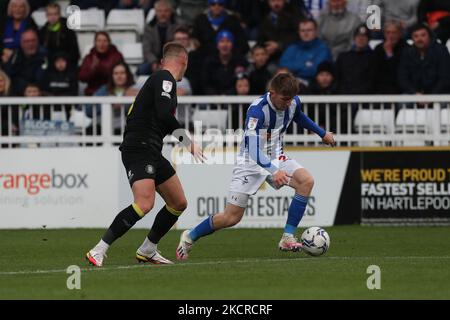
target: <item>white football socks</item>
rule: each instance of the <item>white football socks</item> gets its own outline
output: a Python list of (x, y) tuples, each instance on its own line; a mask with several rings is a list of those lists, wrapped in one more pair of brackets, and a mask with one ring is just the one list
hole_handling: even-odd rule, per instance
[(140, 247), (139, 247), (138, 251), (144, 254), (149, 254), (154, 253), (157, 249), (157, 244), (152, 243), (147, 237), (146, 237), (144, 241)]
[(107, 250), (109, 249), (109, 245), (101, 239), (99, 243), (94, 247), (93, 251), (99, 252), (103, 254), (103, 255), (106, 254)]

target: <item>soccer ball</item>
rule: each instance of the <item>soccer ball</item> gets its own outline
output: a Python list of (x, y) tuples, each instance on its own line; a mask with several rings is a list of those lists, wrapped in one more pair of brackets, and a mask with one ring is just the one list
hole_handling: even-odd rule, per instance
[(311, 227), (306, 229), (301, 236), (301, 240), (303, 245), (303, 250), (307, 253), (313, 256), (319, 256), (324, 254), (328, 249), (330, 245), (330, 238), (327, 232), (323, 228), (317, 227)]

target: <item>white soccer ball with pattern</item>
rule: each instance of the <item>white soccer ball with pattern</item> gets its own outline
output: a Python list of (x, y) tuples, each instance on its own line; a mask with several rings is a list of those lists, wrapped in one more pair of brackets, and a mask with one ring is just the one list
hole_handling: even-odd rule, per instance
[(307, 253), (313, 256), (319, 256), (324, 254), (328, 249), (330, 245), (330, 238), (327, 232), (323, 228), (317, 227), (310, 227), (303, 232), (301, 239), (303, 246), (303, 250)]

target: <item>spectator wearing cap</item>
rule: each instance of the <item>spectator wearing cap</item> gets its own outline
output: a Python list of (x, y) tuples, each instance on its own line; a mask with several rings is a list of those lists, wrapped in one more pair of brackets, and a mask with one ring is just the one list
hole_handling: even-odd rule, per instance
[(247, 66), (247, 62), (245, 58), (237, 53), (233, 52), (233, 48), (235, 41), (234, 35), (229, 30), (221, 30), (216, 37), (217, 50), (215, 54), (207, 58), (204, 64), (202, 81), (205, 95), (225, 95), (232, 94), (234, 89), (235, 78), (237, 74), (244, 72)]
[(154, 19), (147, 25), (146, 25), (143, 37), (143, 48), (147, 71), (142, 71), (142, 67), (138, 74), (149, 74), (154, 72), (159, 69), (160, 61), (162, 57), (162, 51), (165, 44), (173, 38), (174, 31), (180, 26), (175, 21), (173, 12), (173, 8), (169, 1), (165, 0), (159, 0), (154, 4), (155, 14)]
[(336, 59), (339, 53), (347, 51), (352, 47), (352, 38), (351, 36), (354, 31), (361, 23), (360, 18), (356, 15), (347, 10), (347, 4), (346, 0), (328, 0), (328, 8), (321, 13), (318, 20), (318, 30), (319, 38), (324, 41), (331, 50), (334, 59)]
[(22, 95), (28, 83), (40, 83), (45, 78), (48, 66), (47, 53), (45, 49), (39, 45), (39, 40), (37, 32), (35, 29), (26, 29), (21, 36), (21, 44), (20, 49), (16, 49), (10, 57), (2, 56), (2, 67), (12, 80), (12, 91), (13, 95)]
[(260, 45), (255, 45), (251, 50), (251, 60), (253, 61), (248, 67), (246, 72), (248, 75), (250, 83), (250, 95), (262, 95), (267, 92), (267, 86), (270, 81), (277, 70), (277, 65), (273, 63), (269, 62), (269, 56), (265, 47)]
[(317, 38), (317, 23), (312, 19), (307, 18), (300, 21), (298, 31), (300, 40), (290, 45), (283, 54), (280, 60), (280, 66), (288, 68), (293, 74), (303, 82), (309, 83), (314, 77), (316, 73), (317, 67), (322, 61), (332, 61), (331, 52), (324, 42), (323, 42)]
[(85, 90), (85, 95), (90, 96), (103, 85), (107, 83), (114, 65), (120, 61), (124, 60), (122, 55), (112, 43), (108, 33), (101, 31), (96, 33), (94, 41), (94, 46), (89, 53), (84, 59), (80, 68), (78, 77), (81, 82), (87, 83), (87, 86)]
[(28, 29), (33, 29), (37, 30), (37, 27), (33, 19), (29, 16), (31, 12), (29, 2), (26, 0), (11, 0), (8, 5), (7, 10), (7, 17), (6, 21), (1, 19), (0, 23), (3, 24), (3, 32), (1, 36), (2, 47), (8, 50), (11, 55), (13, 50), (20, 48), (21, 44), (21, 37), (23, 32)]
[(431, 30), (435, 33), (437, 38), (440, 39), (442, 44), (446, 44), (450, 36), (450, 1), (446, 0), (421, 0), (419, 4), (418, 11), (418, 17), (419, 23), (428, 23)]
[(209, 6), (207, 12), (198, 16), (195, 21), (193, 29), (192, 37), (196, 39), (200, 44), (200, 51), (203, 57), (206, 57), (214, 52), (216, 44), (215, 41), (217, 34), (223, 30), (229, 30), (234, 36), (234, 49), (239, 55), (246, 55), (249, 49), (247, 39), (244, 31), (241, 26), (239, 19), (233, 14), (228, 12), (225, 8), (226, 0), (208, 0), (208, 4)]
[(364, 25), (362, 25), (354, 31), (354, 43), (350, 51), (339, 54), (336, 64), (336, 70), (338, 86), (338, 92), (341, 94), (369, 94), (373, 93), (374, 63), (374, 55), (372, 50), (369, 46), (369, 29)]
[(49, 59), (50, 63), (53, 63), (55, 58), (53, 54), (63, 51), (67, 52), (68, 63), (76, 67), (80, 58), (78, 43), (75, 32), (67, 27), (67, 20), (61, 17), (61, 9), (58, 3), (53, 3), (46, 6), (46, 11), (47, 23), (40, 29), (40, 35), (41, 45), (46, 48), (49, 53)]
[(270, 61), (277, 63), (282, 53), (287, 47), (290, 44), (297, 40), (298, 23), (301, 17), (289, 10), (285, 0), (267, 0), (269, 5), (270, 11), (263, 19), (259, 29), (258, 44), (265, 46), (270, 58)]
[(379, 94), (400, 94), (401, 91), (398, 80), (398, 71), (400, 60), (402, 50), (407, 46), (406, 42), (402, 37), (403, 31), (400, 22), (386, 22), (383, 28), (384, 38), (384, 42), (377, 45), (374, 51), (374, 93)]
[(435, 94), (450, 93), (450, 56), (446, 47), (436, 42), (432, 37), (431, 31), (426, 25), (418, 24), (411, 29), (411, 36), (413, 41), (413, 45), (405, 48), (402, 52), (399, 69), (399, 82), (402, 92), (408, 94)]

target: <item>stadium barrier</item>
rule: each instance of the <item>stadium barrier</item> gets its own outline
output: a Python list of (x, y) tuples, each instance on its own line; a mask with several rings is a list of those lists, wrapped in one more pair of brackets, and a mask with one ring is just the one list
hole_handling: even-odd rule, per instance
[[(326, 129), (335, 132), (338, 146), (441, 146), (449, 145), (450, 137), (450, 95), (436, 95), (362, 96), (302, 96), (303, 112)], [(0, 114), (1, 146), (9, 148), (14, 147), (87, 146), (108, 146), (121, 143), (128, 107), (134, 102), (132, 97), (44, 97), (40, 98), (0, 98)], [(178, 117), (185, 127), (192, 130), (196, 123), (200, 122), (201, 130), (216, 129), (223, 133), (230, 128), (243, 128), (246, 108), (257, 97), (245, 96), (187, 96), (179, 98)], [(309, 133), (294, 124), (283, 139), (288, 145), (299, 146), (318, 146), (322, 142), (314, 135)], [(174, 142), (172, 138), (167, 142)]]

